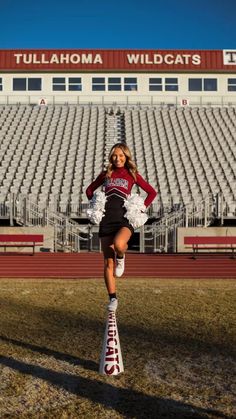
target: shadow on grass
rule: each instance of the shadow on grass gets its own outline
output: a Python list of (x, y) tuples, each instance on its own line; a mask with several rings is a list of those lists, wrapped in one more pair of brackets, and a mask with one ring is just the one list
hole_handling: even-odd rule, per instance
[[(80, 365), (89, 370), (98, 371), (98, 366), (96, 362), (67, 354), (71, 349), (71, 339), (77, 340), (80, 346), (75, 345), (75, 353), (82, 349), (87, 348), (86, 358), (98, 351), (98, 345), (100, 345), (105, 325), (105, 319), (89, 317), (89, 313), (80, 312), (74, 313), (67, 311), (64, 305), (55, 308), (49, 307), (43, 308), (29, 303), (17, 302), (12, 299), (0, 299), (1, 313), (2, 313), (0, 338), (7, 343), (11, 344), (65, 361), (75, 365)], [(146, 395), (141, 392), (126, 388), (118, 388), (110, 383), (105, 383), (101, 380), (95, 380), (61, 372), (57, 372), (50, 369), (16, 360), (7, 356), (0, 356), (0, 363), (23, 374), (27, 374), (45, 381), (52, 385), (65, 390), (73, 394), (100, 404), (107, 408), (113, 409), (126, 417), (138, 418), (164, 418), (168, 419), (173, 418), (179, 419), (190, 418), (205, 418), (210, 417), (231, 418), (215, 410), (199, 408), (169, 399)], [(197, 336), (180, 336), (165, 329), (144, 327), (138, 323), (134, 325), (127, 325), (124, 320), (119, 323), (120, 337), (126, 341), (127, 351), (131, 351), (132, 347), (130, 342), (135, 341), (135, 345), (142, 348), (148, 346), (150, 351), (156, 349), (156, 344), (177, 348), (181, 346), (194, 352), (198, 349), (200, 353), (216, 351), (229, 354), (231, 349), (226, 347), (225, 343), (219, 342), (213, 344), (210, 337), (203, 341)], [(53, 349), (46, 348), (47, 342), (51, 345), (53, 340)], [(71, 333), (64, 339), (64, 330)], [(51, 340), (46, 340), (49, 335)]]
[(0, 335), (0, 340), (20, 347), (26, 349), (45, 355), (54, 357), (55, 359), (67, 362), (73, 365), (79, 365), (88, 370), (94, 371), (98, 371), (99, 365), (95, 362), (91, 360), (87, 360), (64, 353), (51, 349), (45, 347), (41, 347), (37, 345), (30, 343), (22, 342), (22, 341), (10, 338)]
[(70, 393), (102, 405), (106, 408), (114, 410), (125, 416), (139, 419), (144, 418), (164, 418), (168, 419), (172, 418), (176, 419), (195, 418), (193, 419), (207, 418), (209, 414), (217, 418), (221, 418), (230, 419), (230, 417), (220, 413), (220, 412), (210, 409), (197, 408), (189, 404), (186, 404), (169, 399), (160, 398), (144, 394), (138, 391), (130, 389), (118, 388), (110, 384), (98, 380), (94, 380), (70, 374), (52, 371), (53, 370), (16, 360), (10, 357), (0, 356), (0, 364), (19, 372), (45, 381), (52, 385), (65, 390)]
[[(34, 345), (45, 354), (54, 356), (59, 358), (60, 354), (57, 350), (46, 348), (44, 343), (42, 346), (41, 337), (45, 343), (48, 335), (54, 340), (54, 347), (60, 347), (62, 342), (66, 345), (66, 349), (70, 347), (70, 341), (66, 342), (63, 337), (62, 331), (70, 331), (71, 335), (71, 339), (79, 338), (78, 342), (88, 349), (101, 347), (100, 346), (105, 326), (105, 319), (89, 317), (89, 313), (73, 313), (67, 312), (62, 306), (62, 309), (54, 308), (43, 308), (28, 304), (4, 299), (0, 299), (1, 313), (7, 312), (7, 320), (5, 325), (3, 316), (2, 316), (0, 328), (0, 332), (3, 336), (7, 335), (14, 340), (20, 337), (19, 342), (30, 339), (31, 343), (22, 343), (22, 345)], [(172, 347), (176, 350), (183, 348), (193, 352), (215, 354), (219, 353), (225, 356), (235, 356), (235, 351), (233, 342), (229, 339), (222, 342), (223, 336), (219, 336), (218, 342), (209, 335), (200, 336), (198, 332), (192, 331), (192, 335), (187, 336), (181, 332), (181, 326), (179, 331), (168, 329), (168, 325), (161, 328), (157, 327), (155, 328), (145, 327), (139, 324), (137, 319), (137, 324), (129, 325), (121, 320), (118, 324), (121, 339), (131, 348), (132, 342), (135, 347), (139, 346), (141, 347), (146, 346), (150, 349), (156, 351), (156, 345)], [(97, 369), (97, 365), (89, 364), (89, 360), (86, 368), (93, 370)], [(78, 357), (64, 354), (72, 359)], [(23, 321), (21, 325), (21, 312)], [(29, 319), (27, 323), (24, 319)]]

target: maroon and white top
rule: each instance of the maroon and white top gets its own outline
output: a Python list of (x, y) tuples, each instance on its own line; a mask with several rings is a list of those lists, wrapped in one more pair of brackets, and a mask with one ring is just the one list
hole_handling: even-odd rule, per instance
[(138, 185), (141, 188), (148, 194), (144, 202), (145, 206), (148, 207), (156, 197), (157, 193), (153, 187), (149, 183), (145, 181), (139, 173), (136, 174), (137, 180), (135, 181), (133, 177), (125, 167), (121, 168), (116, 168), (112, 173), (110, 178), (106, 178), (106, 171), (104, 171), (98, 175), (98, 177), (87, 187), (86, 194), (89, 200), (92, 199), (94, 191), (100, 186), (103, 185), (105, 194), (108, 198), (109, 196), (116, 195), (124, 199), (126, 199), (131, 193), (132, 188), (134, 184)]

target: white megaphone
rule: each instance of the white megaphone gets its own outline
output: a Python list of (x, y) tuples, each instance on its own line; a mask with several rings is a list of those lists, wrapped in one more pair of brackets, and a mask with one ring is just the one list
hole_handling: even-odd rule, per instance
[(124, 372), (123, 360), (122, 357), (120, 344), (118, 331), (115, 312), (109, 310), (107, 319), (103, 345), (100, 362), (99, 373), (107, 375), (117, 375)]

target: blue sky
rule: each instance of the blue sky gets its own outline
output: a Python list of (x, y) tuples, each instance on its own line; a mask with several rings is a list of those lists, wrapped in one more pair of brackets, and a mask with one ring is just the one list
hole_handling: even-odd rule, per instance
[(65, 1), (59, 0), (0, 0), (1, 23), (0, 28), (0, 49), (43, 48), (62, 49), (91, 49), (95, 48), (110, 49), (236, 49), (236, 0), (99, 0), (69, 0)]

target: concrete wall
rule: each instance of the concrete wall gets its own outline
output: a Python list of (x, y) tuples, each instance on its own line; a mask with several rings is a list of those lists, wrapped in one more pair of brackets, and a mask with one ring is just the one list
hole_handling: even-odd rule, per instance
[[(200, 227), (191, 227), (187, 228), (178, 228), (177, 235), (177, 251), (180, 252), (191, 252), (191, 248), (185, 248), (184, 243), (184, 237), (189, 236), (236, 236), (236, 227), (206, 227), (208, 228)], [(212, 252), (216, 252), (216, 250), (212, 250)], [(205, 251), (209, 252), (209, 249)]]
[[(43, 248), (48, 249), (50, 249), (50, 253), (54, 251), (54, 231), (53, 227), (0, 227), (0, 234), (43, 234), (44, 236), (44, 241), (43, 246), (36, 246), (35, 248), (35, 252), (39, 252), (43, 250)], [(26, 248), (21, 247), (17, 248), (18, 247), (14, 248), (8, 248), (7, 251), (12, 252), (10, 251), (25, 252), (30, 252), (31, 250), (30, 248), (24, 247)], [(0, 247), (0, 252), (4, 252), (4, 248)]]
[[(205, 105), (210, 104), (215, 105), (232, 104), (236, 105), (236, 99), (235, 92), (228, 92), (228, 78), (236, 78), (235, 73), (228, 73), (224, 74), (218, 73), (180, 73), (150, 72), (144, 73), (118, 72), (114, 73), (110, 72), (85, 73), (81, 72), (75, 73), (68, 72), (62, 73), (35, 73), (23, 72), (19, 74), (13, 72), (1, 74), (2, 84), (2, 90), (0, 90), (0, 104), (14, 104), (18, 102), (22, 104), (38, 104), (42, 98), (46, 100), (47, 104), (62, 104), (66, 103), (75, 104), (84, 104), (88, 103), (101, 104), (135, 104), (139, 103), (146, 104), (170, 104), (181, 105), (183, 99), (187, 99), (190, 105), (200, 104)], [(71, 77), (77, 77), (81, 78), (82, 86), (82, 91), (53, 91), (52, 82), (52, 77), (62, 77), (67, 79)], [(188, 78), (216, 78), (218, 83), (217, 90), (213, 92), (205, 91), (189, 91), (188, 86)], [(13, 78), (42, 78), (42, 91), (13, 91)], [(101, 92), (92, 90), (92, 77), (105, 77), (106, 91)], [(108, 91), (108, 77), (121, 77), (122, 91)], [(124, 77), (133, 78), (137, 78), (138, 91), (124, 91)], [(161, 78), (163, 82), (163, 91), (149, 91), (149, 78)], [(165, 78), (178, 78), (178, 91), (165, 91)]]

